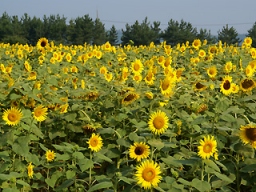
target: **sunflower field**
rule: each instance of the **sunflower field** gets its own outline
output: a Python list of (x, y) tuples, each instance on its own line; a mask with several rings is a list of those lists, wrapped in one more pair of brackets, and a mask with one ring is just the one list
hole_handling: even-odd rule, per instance
[(208, 192), (212, 191), (231, 192), (243, 192), (256, 191), (256, 161), (255, 157), (256, 139), (256, 101), (255, 89), (256, 49), (251, 47), (252, 39), (247, 36), (241, 45), (227, 45), (222, 42), (212, 44), (196, 39), (192, 42), (171, 46), (163, 42), (159, 45), (152, 43), (148, 46), (113, 46), (107, 42), (101, 46), (85, 45), (57, 45), (42, 36), (36, 46), (17, 44), (0, 44), (0, 118), (0, 186), (2, 192), (29, 191), (82, 191), (117, 192), (150, 191), (173, 192)]

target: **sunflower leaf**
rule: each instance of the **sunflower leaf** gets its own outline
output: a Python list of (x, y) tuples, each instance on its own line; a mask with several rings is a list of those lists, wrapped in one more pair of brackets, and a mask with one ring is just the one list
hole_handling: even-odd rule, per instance
[(163, 144), (162, 140), (152, 139), (148, 141), (148, 144), (152, 146), (152, 147), (156, 147), (159, 151), (160, 150), (164, 147), (164, 142)]
[(192, 180), (192, 186), (201, 192), (210, 191), (211, 187), (210, 183), (206, 182), (207, 181), (202, 181), (196, 178)]

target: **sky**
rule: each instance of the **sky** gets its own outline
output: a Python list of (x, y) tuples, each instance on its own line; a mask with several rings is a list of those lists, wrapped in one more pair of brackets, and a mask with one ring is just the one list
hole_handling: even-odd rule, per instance
[(229, 27), (234, 27), (239, 34), (246, 34), (256, 21), (256, 0), (216, 0), (212, 1), (202, 0), (128, 0), (121, 0), (1, 0), (0, 7), (0, 17), (5, 12), (10, 16), (16, 15), (20, 18), (26, 13), (31, 17), (35, 16), (42, 19), (44, 15), (49, 16), (58, 14), (67, 18), (68, 21), (88, 14), (93, 20), (98, 17), (104, 24), (107, 31), (113, 24), (118, 29), (125, 29), (126, 24), (133, 25), (137, 19), (140, 23), (147, 17), (151, 25), (154, 21), (158, 21), (162, 24), (160, 26), (162, 30), (166, 29), (168, 26), (168, 22), (172, 19), (179, 22), (183, 20), (192, 24), (192, 26), (198, 29), (209, 29), (212, 35), (217, 35), (227, 23)]

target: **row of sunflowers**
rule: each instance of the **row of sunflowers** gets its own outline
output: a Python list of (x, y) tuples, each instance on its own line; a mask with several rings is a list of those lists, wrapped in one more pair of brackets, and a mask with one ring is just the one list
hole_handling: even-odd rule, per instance
[(198, 39), (171, 47), (164, 42), (159, 45), (152, 43), (148, 46), (112, 46), (108, 42), (100, 46), (85, 45), (56, 45), (45, 38), (39, 39), (36, 46), (16, 44), (0, 44), (0, 107), (1, 123), (0, 148), (0, 185), (3, 191), (125, 191), (227, 191), (256, 191), (255, 178), (256, 162), (255, 158), (256, 138), (256, 126), (253, 122), (256, 118), (255, 74), (256, 68), (256, 49), (251, 47), (252, 39), (247, 36), (241, 45), (227, 45), (221, 41), (216, 44), (207, 44), (206, 40), (202, 42)]

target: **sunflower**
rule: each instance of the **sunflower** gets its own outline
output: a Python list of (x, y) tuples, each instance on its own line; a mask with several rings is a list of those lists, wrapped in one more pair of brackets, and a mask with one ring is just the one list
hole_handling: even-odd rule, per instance
[(243, 42), (243, 43), (246, 47), (250, 47), (252, 43), (252, 38), (250, 37), (246, 37)]
[(29, 80), (35, 80), (37, 77), (37, 73), (35, 71), (31, 71), (29, 74), (28, 78), (26, 79)]
[(17, 125), (20, 121), (23, 115), (22, 111), (20, 111), (22, 110), (15, 107), (11, 107), (10, 109), (5, 110), (2, 117), (3, 119), (6, 123), (7, 124), (13, 126)]
[(239, 91), (239, 86), (234, 83), (231, 83), (232, 94), (233, 93), (238, 93)]
[(211, 67), (207, 69), (207, 73), (210, 78), (214, 78), (217, 74), (217, 70), (216, 66), (211, 66)]
[(175, 81), (173, 80), (171, 79), (173, 78), (167, 77), (166, 76), (164, 80), (161, 80), (160, 84), (160, 88), (161, 92), (164, 96), (168, 96), (172, 95), (174, 86), (175, 85)]
[(126, 81), (128, 79), (129, 71), (128, 67), (124, 67), (122, 70), (121, 80), (124, 81)]
[(141, 142), (139, 143), (135, 142), (134, 144), (130, 146), (129, 150), (129, 154), (130, 158), (134, 159), (138, 161), (141, 161), (143, 159), (148, 158), (149, 154), (149, 146), (144, 143), (145, 142)]
[(244, 144), (251, 144), (255, 149), (256, 147), (256, 125), (250, 124), (246, 124), (248, 125), (241, 126), (240, 129), (240, 135), (239, 133), (240, 138)]
[(25, 69), (28, 73), (29, 72), (33, 69), (32, 68), (28, 61), (25, 61), (24, 64)]
[(232, 86), (231, 88), (232, 77), (230, 76), (225, 76), (223, 79), (221, 84), (220, 85), (221, 92), (225, 95), (228, 95), (232, 93)]
[(153, 93), (151, 92), (146, 92), (145, 95), (148, 99), (153, 99), (154, 97)]
[(55, 155), (54, 151), (49, 150), (45, 152), (47, 153), (45, 155), (48, 162), (50, 162), (54, 160), (56, 153)]
[(192, 43), (192, 47), (196, 49), (197, 51), (201, 45), (201, 40), (199, 39), (195, 39)]
[(37, 45), (36, 45), (39, 50), (44, 48), (48, 46), (48, 39), (43, 37), (44, 38), (40, 38), (37, 43)]
[(155, 78), (154, 74), (152, 70), (149, 70), (145, 78), (144, 79), (146, 83), (146, 84), (151, 85), (155, 84), (154, 83)]
[(46, 119), (47, 115), (47, 111), (48, 109), (42, 105), (40, 105), (36, 107), (32, 113), (33, 114), (33, 118), (40, 122), (44, 121)]
[(112, 80), (113, 76), (113, 75), (110, 71), (108, 74), (107, 72), (104, 76), (106, 81), (109, 82)]
[(251, 65), (248, 65), (245, 70), (245, 73), (247, 77), (252, 77), (254, 75), (254, 71)]
[(205, 51), (201, 49), (201, 51), (200, 49), (198, 55), (200, 58), (204, 58), (206, 56), (206, 52)]
[(156, 163), (150, 160), (146, 160), (141, 163), (141, 164), (136, 166), (136, 171), (135, 175), (137, 182), (141, 187), (145, 189), (149, 189), (153, 187), (157, 187), (158, 185), (158, 184), (162, 178), (160, 175), (161, 173), (160, 166)]
[(104, 66), (103, 65), (100, 69), (100, 74), (101, 74), (105, 75), (108, 71), (108, 69)]
[(34, 167), (31, 162), (30, 162), (28, 166), (27, 167), (27, 173), (29, 178), (32, 178), (34, 173), (33, 169)]
[(144, 68), (142, 62), (138, 59), (136, 59), (133, 63), (132, 61), (131, 68), (133, 73), (141, 73), (142, 72)]
[(134, 73), (133, 78), (134, 81), (138, 83), (142, 80), (142, 75), (139, 73)]
[(148, 124), (150, 129), (154, 134), (158, 135), (164, 133), (165, 131), (168, 127), (168, 123), (169, 119), (165, 112), (163, 112), (159, 110), (150, 115), (150, 118)]
[(92, 151), (97, 152), (100, 150), (101, 150), (101, 149), (103, 145), (102, 139), (100, 135), (96, 135), (94, 132), (87, 143), (89, 144), (89, 147)]
[(245, 79), (243, 79), (240, 83), (240, 87), (242, 91), (247, 92), (252, 90), (256, 85), (255, 81), (253, 79), (247, 78)]
[(201, 139), (200, 142), (200, 146), (198, 146), (198, 155), (203, 159), (209, 159), (212, 155), (213, 157), (216, 152), (217, 154), (217, 142), (214, 137), (215, 136), (213, 136), (207, 135), (209, 136), (204, 136), (204, 139)]
[(227, 73), (231, 72), (233, 68), (233, 65), (231, 61), (230, 61), (226, 62), (226, 63), (224, 67), (224, 71)]
[(132, 103), (140, 97), (139, 94), (138, 94), (135, 92), (130, 91), (126, 93), (123, 98), (121, 102), (123, 105), (128, 105)]
[(197, 91), (202, 91), (206, 89), (208, 87), (200, 82), (196, 82), (194, 85), (194, 90)]

